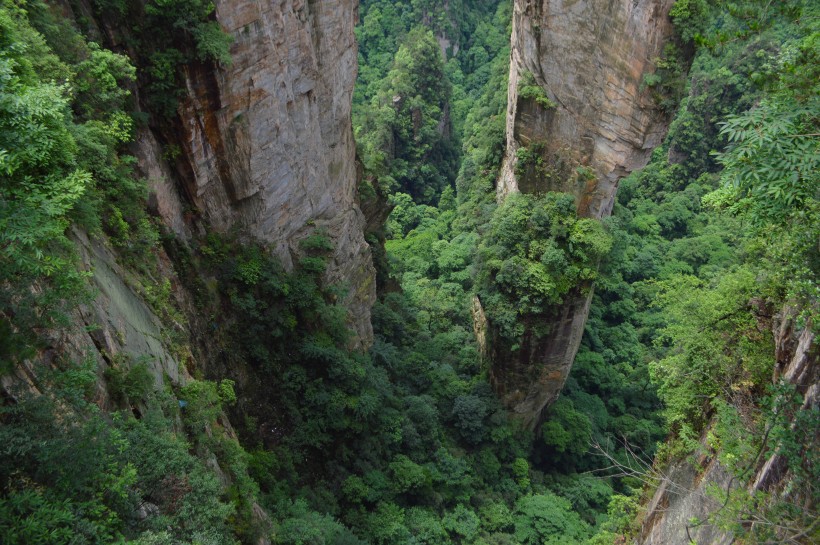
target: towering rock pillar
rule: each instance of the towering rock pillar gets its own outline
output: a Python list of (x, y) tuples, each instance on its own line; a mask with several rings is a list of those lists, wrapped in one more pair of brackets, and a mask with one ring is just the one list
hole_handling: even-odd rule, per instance
[(349, 287), (346, 303), (359, 345), (366, 346), (371, 342), (370, 308), (375, 300), (375, 273), (363, 230), (365, 221), (356, 201), (355, 148), (351, 123), (351, 99), (357, 71), (357, 50), (353, 29), (358, 16), (356, 0), (276, 0), (261, 2), (246, 0), (216, 0), (216, 17), (222, 28), (232, 35), (231, 64), (215, 71), (205, 66), (188, 65), (185, 75), (188, 92), (180, 107), (182, 152), (177, 160), (177, 169), (182, 172), (188, 200), (214, 229), (225, 231), (235, 228), (270, 246), (289, 269), (299, 252), (299, 240), (320, 229), (331, 238), (335, 246), (325, 281)]
[[(667, 121), (648, 92), (641, 87), (644, 75), (654, 72), (653, 60), (659, 57), (673, 30), (667, 14), (675, 0), (514, 0), (512, 44), (507, 122), (507, 151), (497, 187), (499, 201), (512, 191), (532, 193), (560, 191), (574, 194), (579, 215), (599, 219), (610, 216), (619, 179), (646, 164), (653, 148), (661, 143), (667, 128)], [(509, 351), (488, 322), (484, 345), (492, 383), (505, 405), (529, 427), (534, 427), (543, 408), (556, 399), (566, 379), (579, 346), (591, 299), (591, 286), (581, 286), (542, 318), (552, 325), (545, 336), (526, 331), (517, 351)], [(537, 169), (517, 168), (518, 157), (538, 155), (545, 167)]]

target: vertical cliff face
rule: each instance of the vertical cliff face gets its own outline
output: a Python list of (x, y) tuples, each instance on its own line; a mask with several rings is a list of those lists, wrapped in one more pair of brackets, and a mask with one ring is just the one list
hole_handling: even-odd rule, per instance
[[(660, 144), (665, 133), (667, 120), (661, 115), (649, 93), (642, 90), (643, 75), (654, 72), (654, 62), (673, 31), (667, 14), (675, 0), (584, 0), (517, 0), (514, 4), (507, 128), (507, 154), (498, 186), (500, 197), (512, 191), (567, 191), (576, 195), (580, 215), (600, 218), (610, 214), (619, 178), (645, 165), (653, 148)], [(519, 180), (515, 173), (516, 157), (519, 148), (541, 143), (544, 159), (560, 174), (579, 165), (590, 167), (596, 178), (578, 185), (568, 176), (553, 176), (551, 180)], [(523, 75), (529, 75), (555, 105), (547, 108), (519, 93)]]
[(359, 345), (366, 346), (371, 342), (370, 308), (375, 299), (375, 273), (363, 232), (365, 221), (356, 201), (355, 148), (351, 124), (351, 98), (357, 71), (357, 52), (353, 30), (357, 17), (357, 4), (354, 0), (257, 2), (242, 0), (224, 0), (216, 2), (216, 17), (223, 29), (232, 35), (231, 64), (215, 71), (194, 65), (185, 67), (187, 93), (180, 107), (181, 126), (178, 141), (183, 148), (176, 167), (182, 174), (188, 200), (213, 228), (224, 231), (235, 227), (270, 246), (288, 269), (299, 254), (299, 241), (317, 230), (325, 231), (335, 245), (325, 281), (350, 288), (346, 302)]
[[(653, 148), (662, 142), (668, 121), (642, 86), (643, 75), (654, 72), (653, 59), (658, 57), (673, 31), (667, 15), (674, 0), (516, 0), (514, 4), (507, 126), (507, 151), (497, 187), (499, 201), (512, 191), (532, 193), (559, 191), (575, 194), (578, 215), (601, 219), (611, 213), (618, 182), (622, 177), (645, 165)], [(543, 408), (556, 399), (567, 377), (581, 339), (591, 296), (591, 286), (583, 286), (565, 297), (564, 303), (543, 316), (552, 327), (546, 336), (525, 332), (520, 351), (511, 353), (498, 343), (487, 342), (493, 385), (507, 407), (520, 416), (526, 425), (534, 426)], [(537, 158), (540, 168), (527, 168), (522, 157)], [(489, 323), (488, 340), (496, 338)]]

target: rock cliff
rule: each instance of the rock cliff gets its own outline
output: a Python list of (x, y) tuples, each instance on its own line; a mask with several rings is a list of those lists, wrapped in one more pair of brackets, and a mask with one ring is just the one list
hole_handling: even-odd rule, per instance
[[(754, 467), (740, 479), (734, 477), (718, 460), (718, 453), (710, 451), (707, 443), (708, 429), (701, 439), (702, 450), (712, 455), (704, 455), (694, 463), (687, 461), (675, 461), (655, 476), (657, 486), (643, 516), (640, 534), (634, 541), (634, 545), (674, 545), (692, 542), (718, 544), (735, 543), (735, 536), (714, 524), (714, 519), (726, 508), (724, 500), (727, 491), (745, 487), (749, 493), (761, 492), (769, 494), (771, 500), (784, 500), (794, 506), (809, 506), (813, 500), (799, 496), (801, 491), (793, 489), (792, 472), (784, 455), (778, 449), (768, 457), (759, 456)], [(817, 411), (820, 406), (820, 370), (816, 337), (811, 325), (797, 327), (797, 309), (787, 307), (773, 319), (772, 330), (775, 343), (775, 365), (773, 383), (781, 381), (792, 385), (803, 398), (802, 410)], [(788, 525), (785, 521), (777, 521), (783, 525), (777, 534), (785, 542), (799, 543), (799, 539), (786, 540)], [(762, 514), (764, 506), (758, 504), (757, 508)], [(767, 524), (766, 519), (760, 519), (758, 523)]]
[[(254, 239), (273, 251), (288, 270), (300, 256), (300, 241), (318, 231), (332, 239), (333, 249), (323, 281), (349, 289), (344, 304), (348, 307), (354, 348), (366, 348), (373, 340), (370, 311), (375, 298), (375, 273), (368, 244), (363, 240), (366, 221), (357, 201), (357, 171), (351, 119), (352, 92), (357, 72), (357, 48), (353, 33), (359, 3), (354, 0), (252, 2), (240, 0), (216, 1), (216, 19), (224, 31), (232, 34), (231, 62), (223, 67), (199, 61), (183, 65), (183, 88), (175, 121), (140, 129), (129, 150), (136, 158), (138, 172), (149, 184), (148, 208), (177, 239), (156, 250), (157, 265), (138, 273), (132, 262), (123, 261), (105, 237), (75, 228), (71, 234), (81, 269), (87, 274), (92, 299), (70, 311), (69, 325), (48, 334), (37, 354), (0, 379), (0, 398), (14, 400), (29, 393), (48, 395), (48, 383), (39, 375), (68, 362), (84, 362), (98, 375), (88, 396), (102, 411), (129, 410), (140, 419), (147, 407), (144, 400), (123, 399), (111, 377), (143, 367), (154, 382), (152, 390), (179, 393), (196, 375), (211, 374), (227, 358), (213, 350), (216, 321), (193, 302), (197, 295), (177, 273), (182, 268), (171, 247), (184, 247), (207, 229), (238, 234), (239, 239)], [(65, 19), (82, 20), (90, 35), (115, 50), (126, 52), (128, 28), (113, 26), (90, 2), (56, 2), (55, 7)], [(200, 453), (224, 487), (231, 485), (231, 469), (208, 447)], [(236, 435), (226, 414), (221, 413), (207, 432), (235, 443)], [(175, 432), (185, 435), (179, 409), (173, 404), (167, 414)], [(267, 515), (249, 498), (254, 522), (267, 528)], [(243, 368), (236, 368), (239, 386), (259, 379)], [(242, 468), (236, 478), (249, 478)], [(136, 97), (146, 90), (133, 87)], [(270, 543), (265, 536), (255, 542)]]
[[(653, 148), (662, 142), (668, 123), (648, 92), (642, 88), (643, 75), (654, 72), (654, 62), (673, 33), (668, 14), (674, 0), (515, 0), (514, 5), (507, 120), (507, 152), (497, 186), (499, 201), (512, 191), (532, 192), (561, 191), (575, 194), (579, 216), (603, 219), (611, 213), (619, 179), (646, 164)], [(580, 342), (592, 294), (589, 285), (566, 296), (564, 304), (545, 314), (544, 319), (553, 325), (547, 336), (526, 335), (517, 354), (506, 353), (504, 347), (488, 343), (492, 383), (505, 404), (529, 426), (534, 426), (543, 408), (556, 399), (566, 379)], [(544, 167), (534, 170), (518, 165), (524, 147), (530, 156), (539, 155)], [(488, 339), (494, 338), (491, 323)]]
[[(651, 95), (642, 88), (643, 75), (654, 72), (654, 62), (673, 32), (668, 13), (674, 1), (572, 0), (517, 0), (514, 4), (507, 126), (507, 154), (497, 189), (501, 197), (511, 191), (566, 191), (576, 194), (580, 215), (600, 218), (610, 214), (618, 181), (630, 172), (645, 165), (653, 148), (660, 144), (666, 132), (667, 119), (661, 115)], [(515, 173), (516, 156), (519, 148), (542, 143), (544, 158), (556, 169), (585, 165), (593, 170), (596, 179), (574, 186), (570, 176), (556, 176), (549, 180), (519, 180)], [(545, 107), (518, 94), (523, 74), (529, 74), (555, 106)]]
[[(264, 3), (241, 0), (216, 1), (216, 17), (224, 31), (232, 34), (231, 64), (214, 70), (199, 64), (186, 65), (184, 75), (187, 92), (180, 105), (177, 141), (182, 148), (175, 165), (182, 178), (187, 199), (210, 227), (223, 231), (235, 228), (267, 244), (289, 269), (299, 251), (298, 241), (319, 229), (333, 239), (334, 251), (325, 281), (350, 288), (346, 302), (360, 347), (371, 343), (370, 308), (375, 300), (374, 267), (363, 233), (365, 221), (356, 201), (357, 179), (351, 117), (351, 99), (357, 71), (357, 50), (353, 31), (357, 18), (357, 2), (350, 0), (311, 1), (285, 0)], [(166, 217), (166, 224), (180, 224), (172, 217)]]

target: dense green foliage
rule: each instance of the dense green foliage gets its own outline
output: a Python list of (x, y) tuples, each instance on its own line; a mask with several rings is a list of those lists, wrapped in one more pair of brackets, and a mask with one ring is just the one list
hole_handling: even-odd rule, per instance
[[(807, 65), (814, 54), (810, 7), (797, 4), (759, 14), (752, 8), (730, 7), (728, 14), (703, 2), (679, 3), (674, 13), (682, 49), (668, 48), (657, 74), (646, 76), (663, 108), (677, 111), (668, 137), (647, 168), (623, 181), (615, 212), (604, 232), (596, 225), (594, 239), (602, 243), (588, 256), (572, 256), (567, 243), (570, 231), (549, 234), (530, 218), (540, 212), (533, 197), (514, 198), (493, 214), (492, 185), (485, 175), (499, 167), (491, 122), (476, 124), (488, 129), (466, 138), (455, 203), (443, 195), (438, 210), (399, 199), (389, 224), (394, 238), (386, 246), (408, 302), (420, 310), (432, 328), (469, 327), (468, 297), (477, 287), (483, 299), (499, 298), (496, 320), (506, 315), (510, 332), (520, 327), (518, 309), (532, 304), (535, 312), (578, 286), (585, 268), (597, 285), (586, 334), (562, 399), (551, 410), (529, 452), (528, 486), (541, 485), (571, 500), (590, 522), (600, 521), (609, 501), (609, 521), (600, 524), (596, 543), (632, 530), (637, 508), (634, 498), (612, 494), (612, 487), (627, 494), (638, 483), (625, 478), (590, 482), (569, 472), (600, 469), (604, 460), (586, 453), (595, 444), (627, 468), (636, 452), (648, 461), (668, 428), (674, 439), (662, 449), (665, 456), (688, 452), (719, 407), (750, 407), (748, 400), (756, 400), (766, 414), (765, 390), (772, 377), (773, 347), (757, 305), (776, 309), (794, 296), (809, 312), (816, 297), (816, 144), (815, 70)], [(795, 467), (817, 467), (811, 457), (812, 437), (805, 434), (779, 441), (793, 446)], [(721, 430), (746, 430), (735, 443), (725, 438), (729, 460), (760, 446), (739, 440), (763, 434), (736, 424)], [(547, 272), (542, 259), (545, 244), (558, 247), (552, 254), (570, 266)], [(577, 222), (569, 209), (544, 215), (557, 224)], [(688, 47), (697, 50), (687, 81), (682, 51)], [(486, 276), (472, 268), (480, 258), (496, 265)], [(735, 501), (735, 515), (760, 499)], [(743, 426), (767, 421), (744, 413)], [(749, 533), (724, 512), (733, 531)], [(788, 513), (791, 507), (775, 506), (775, 513)], [(811, 410), (794, 418), (812, 420)], [(797, 484), (811, 497), (811, 485)], [(558, 195), (547, 196), (547, 202), (561, 202)], [(709, 403), (716, 398), (725, 400), (726, 406)], [(799, 527), (797, 512), (788, 516)], [(724, 416), (739, 409), (719, 409)], [(603, 257), (599, 273), (593, 265)]]
[[(663, 437), (660, 462), (700, 450), (718, 458), (738, 479), (747, 478), (759, 459), (777, 452), (786, 460), (793, 495), (713, 491), (723, 508), (709, 519), (752, 542), (779, 539), (781, 531), (810, 533), (818, 495), (817, 410), (803, 407), (799, 390), (772, 382), (771, 316), (787, 302), (797, 309), (796, 324), (816, 327), (818, 256), (818, 12), (811, 2), (713, 4), (704, 0), (678, 0), (671, 14), (679, 35), (644, 81), (664, 109), (676, 112), (668, 136), (647, 167), (622, 181), (614, 215), (604, 223), (576, 217), (572, 196), (554, 193), (511, 196), (496, 206), (494, 182), (504, 154), (510, 3), (487, 0), (367, 0), (359, 11), (360, 76), (354, 100), (354, 125), (366, 182), (386, 192), (393, 210), (386, 227), (386, 263), (392, 278), (373, 309), (374, 345), (367, 353), (350, 350), (343, 287), (322, 285), (332, 246), (321, 230), (304, 239), (294, 270), (287, 273), (266, 248), (232, 235), (208, 234), (185, 245), (163, 236), (164, 246), (192, 298), (189, 318), (210, 368), (187, 370), (198, 378), (173, 391), (152, 373), (151, 359), (106, 353), (107, 370), (56, 356), (50, 368), (34, 370), (31, 387), (5, 388), (0, 413), (0, 542), (9, 543), (251, 544), (264, 533), (280, 544), (610, 544), (636, 530), (641, 482), (611, 467), (635, 469), (635, 455), (650, 461)], [(200, 1), (93, 2), (98, 14), (117, 24), (136, 63), (91, 41), (40, 1), (2, 3), (0, 21), (0, 374), (13, 371), (65, 323), (68, 309), (89, 295), (73, 249), (72, 228), (105, 237), (124, 264), (148, 278), (155, 273), (158, 232), (145, 212), (145, 190), (123, 149), (134, 131), (132, 87), (136, 78), (154, 115), (173, 115), (182, 65), (226, 61), (228, 41), (213, 19), (213, 3)], [(470, 305), (475, 295), (510, 344), (570, 294), (594, 288), (593, 302), (582, 345), (564, 392), (532, 434), (510, 420), (489, 387), (474, 338)], [(182, 322), (182, 312), (169, 304), (170, 282), (141, 293), (162, 314)], [(520, 151), (519, 166), (533, 176), (547, 176), (536, 144)], [(556, 106), (526, 73), (518, 92), (547, 110)], [(108, 414), (91, 401), (102, 379), (111, 398)], [(240, 438), (225, 430), (226, 414)]]
[[(490, 78), (492, 59), (504, 59), (500, 53), (510, 46), (508, 36), (503, 30), (507, 25), (509, 5), (495, 1), (464, 2), (409, 2), (365, 1), (361, 7), (361, 25), (357, 29), (360, 51), (360, 74), (354, 98), (354, 123), (359, 153), (369, 176), (376, 178), (380, 187), (389, 194), (396, 194), (390, 202), (402, 207), (401, 194), (409, 194), (416, 203), (436, 205), (443, 190), (453, 185), (457, 175), (461, 144), (467, 120)], [(451, 47), (441, 50), (447, 42)]]
[(431, 32), (417, 26), (408, 34), (396, 53), (393, 64), (369, 105), (357, 118), (357, 135), (365, 165), (371, 173), (378, 175), (380, 185), (389, 192), (400, 192), (412, 195), (419, 202), (434, 203), (443, 188), (451, 184), (454, 177), (455, 150), (449, 136), (451, 129), (449, 116), (451, 88), (444, 71), (444, 66), (438, 43)]
[[(776, 452), (789, 452), (791, 499), (777, 498), (777, 494), (713, 491), (721, 507), (708, 519), (754, 543), (810, 532), (818, 491), (805, 477), (818, 469), (816, 437), (794, 429), (785, 436), (771, 437), (785, 420), (817, 422), (816, 408), (788, 411), (789, 417), (774, 417), (780, 405), (801, 397), (780, 385), (769, 395), (775, 364), (770, 332), (772, 316), (785, 305), (802, 309), (797, 325), (816, 327), (818, 252), (817, 198), (818, 119), (816, 66), (817, 10), (811, 3), (793, 2), (769, 8), (755, 2), (728, 6), (728, 11), (700, 2), (678, 2), (672, 16), (684, 36), (698, 43), (685, 95), (663, 146), (655, 152), (648, 167), (622, 182), (614, 219), (624, 230), (614, 253), (626, 252), (615, 269), (627, 285), (609, 284), (605, 265), (599, 294), (620, 299), (616, 305), (629, 311), (627, 323), (635, 324), (636, 354), (648, 360), (651, 380), (665, 406), (664, 415), (673, 435), (662, 449), (662, 460), (704, 449), (698, 438), (707, 431), (707, 446), (739, 480), (749, 479), (759, 460)], [(572, 373), (578, 377), (587, 356), (583, 347)], [(807, 502), (799, 509), (793, 500)], [(596, 327), (594, 315), (587, 329)], [(571, 382), (567, 397), (574, 396)]]
[(550, 326), (543, 318), (554, 305), (560, 304), (569, 292), (580, 287), (588, 290), (597, 275), (598, 262), (610, 250), (611, 241), (598, 220), (576, 217), (575, 201), (572, 195), (549, 193), (542, 196), (511, 194), (494, 213), (479, 250), (480, 263), (479, 294), (487, 316), (499, 329), (502, 335), (515, 342), (533, 322), (543, 322), (546, 328)]
[(128, 59), (83, 40), (68, 23), (60, 19), (40, 2), (19, 3), (5, 2), (0, 11), (2, 89), (0, 123), (0, 194), (2, 253), (0, 264), (5, 285), (0, 305), (0, 349), (4, 362), (14, 361), (22, 347), (36, 342), (31, 330), (52, 323), (61, 316), (60, 307), (76, 302), (84, 293), (82, 274), (77, 269), (68, 235), (68, 226), (75, 221), (93, 232), (104, 229), (132, 263), (146, 263), (146, 253), (157, 241), (156, 230), (151, 224), (144, 209), (145, 185), (132, 173), (133, 158), (121, 152), (123, 144), (131, 139), (133, 123), (128, 113), (129, 92), (125, 87), (136, 75)]
[[(18, 390), (16, 403), (0, 408), (0, 491), (0, 539), (9, 544), (113, 543), (132, 537), (135, 543), (191, 543), (236, 544), (231, 524), (238, 528), (242, 504), (231, 500), (211, 468), (191, 453), (192, 445), (180, 438), (174, 422), (181, 417), (187, 426), (205, 414), (200, 410), (195, 417), (192, 412), (197, 404), (214, 403), (208, 418), (212, 421), (221, 410), (217, 400), (206, 401), (191, 395), (195, 389), (206, 391), (214, 385), (203, 382), (193, 382), (181, 394), (189, 399), (189, 409), (181, 412), (173, 393), (146, 389), (142, 398), (131, 403), (146, 403), (147, 410), (139, 421), (126, 411), (105, 415), (88, 400), (97, 380), (94, 363), (78, 365), (64, 362), (65, 371), (39, 370), (41, 385), (51, 393), (47, 396)], [(220, 433), (206, 439), (224, 446), (219, 457), (238, 484), (245, 467), (236, 443)], [(196, 449), (201, 448), (204, 437), (198, 437)], [(254, 493), (252, 485), (242, 495)]]

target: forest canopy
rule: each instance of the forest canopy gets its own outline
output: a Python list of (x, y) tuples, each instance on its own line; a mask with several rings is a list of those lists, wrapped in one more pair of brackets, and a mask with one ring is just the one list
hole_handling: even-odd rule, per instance
[[(820, 61), (820, 7), (814, 2), (677, 0), (670, 14), (676, 33), (641, 87), (670, 118), (669, 132), (646, 166), (621, 180), (611, 219), (579, 218), (573, 195), (553, 192), (515, 193), (498, 203), (495, 184), (505, 151), (512, 5), (500, 0), (362, 0), (356, 32), (359, 64), (352, 119), (361, 174), (358, 201), (390, 216), (367, 233), (378, 271), (378, 298), (372, 310), (374, 342), (367, 350), (352, 350), (344, 287), (326, 282), (334, 251), (330, 233), (317, 227), (301, 240), (288, 269), (260, 242), (198, 224), (190, 242), (171, 234), (155, 212), (131, 145), (138, 131), (156, 130), (167, 139), (185, 91), (183, 70), (192, 65), (217, 71), (229, 64), (232, 38), (219, 27), (213, 2), (96, 0), (78, 7), (35, 0), (3, 0), (0, 4), (0, 520), (0, 543), (126, 543), (132, 545), (232, 545), (237, 543), (418, 545), (613, 544), (634, 538), (652, 485), (647, 469), (678, 461), (718, 460), (737, 483), (748, 480), (758, 461), (777, 454), (784, 464), (789, 494), (717, 490), (724, 507), (703, 520), (749, 543), (775, 542), (788, 532), (796, 543), (818, 541), (818, 409), (804, 404), (803, 389), (777, 380), (772, 328), (783, 317), (798, 331), (816, 333), (820, 266)], [(475, 301), (514, 350), (526, 326), (549, 327), (543, 316), (574, 293), (593, 294), (578, 356), (560, 397), (530, 431), (511, 418), (494, 393), (474, 330)], [(193, 378), (174, 387), (150, 353), (138, 358), (124, 352), (70, 359), (55, 348), (71, 326), (95, 335), (95, 323), (72, 323), (97, 296), (88, 280), (97, 274), (79, 255), (89, 237), (113, 255), (110, 269), (162, 323), (157, 341)], [(529, 74), (517, 90), (547, 109), (559, 108)], [(162, 160), (171, 163), (183, 152), (175, 142), (162, 140)], [(207, 373), (196, 358), (215, 361)], [(230, 373), (244, 374), (245, 392)], [(183, 216), (199, 214), (189, 202)]]

